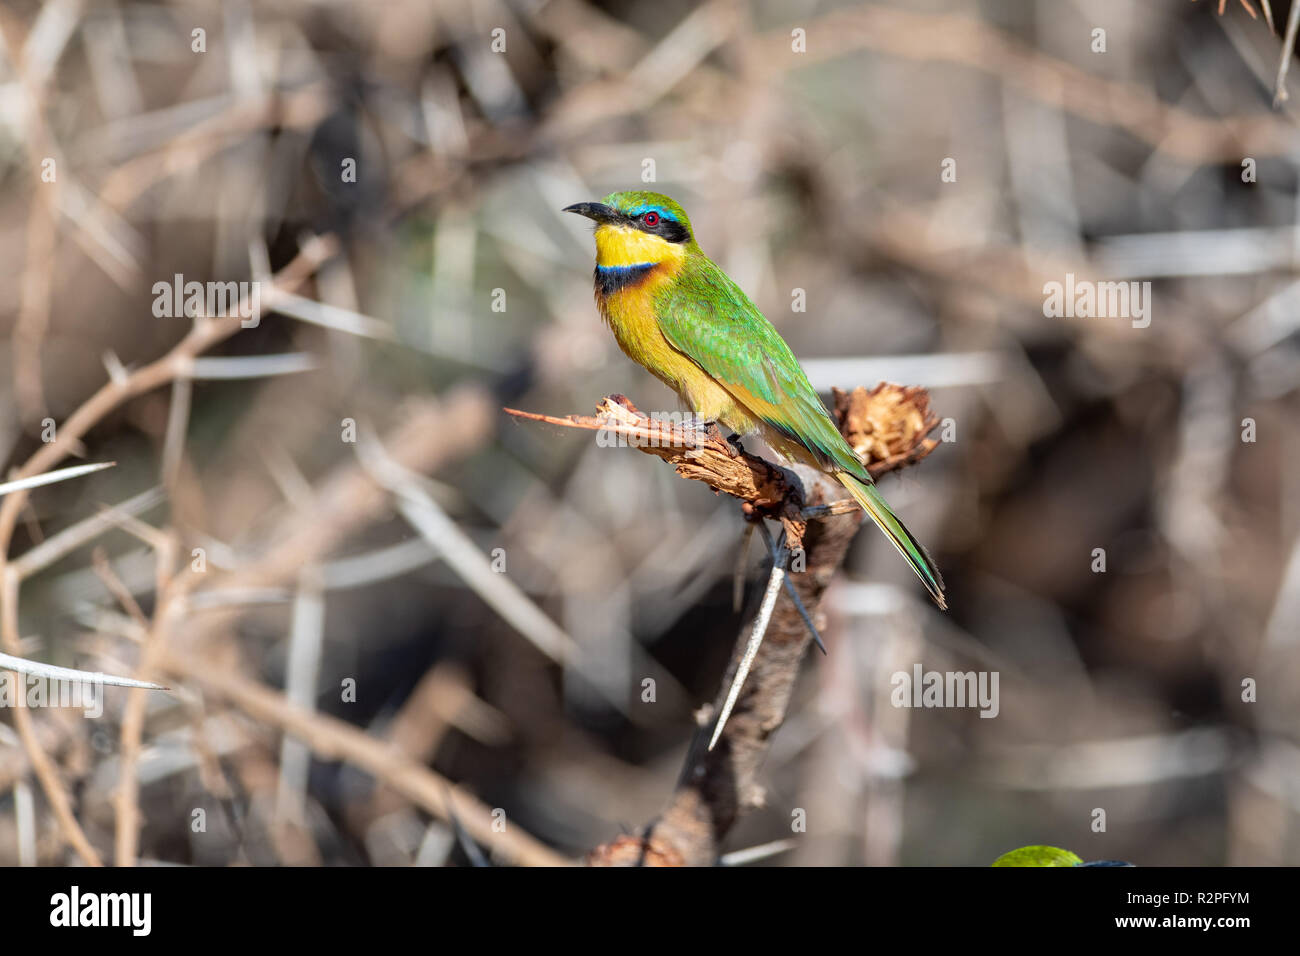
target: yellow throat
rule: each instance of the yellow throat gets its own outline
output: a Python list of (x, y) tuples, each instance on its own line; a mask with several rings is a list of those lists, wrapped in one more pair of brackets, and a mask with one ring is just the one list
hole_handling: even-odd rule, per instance
[(670, 272), (675, 273), (687, 254), (684, 244), (669, 242), (662, 238), (628, 226), (602, 224), (595, 230), (596, 264), (602, 267), (622, 267), (649, 264), (666, 264)]

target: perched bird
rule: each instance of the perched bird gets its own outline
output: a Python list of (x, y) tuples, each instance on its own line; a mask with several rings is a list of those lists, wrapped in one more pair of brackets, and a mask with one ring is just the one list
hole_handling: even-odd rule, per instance
[(696, 414), (742, 435), (755, 432), (784, 457), (815, 467), (837, 479), (902, 554), (939, 606), (946, 607), (943, 581), (932, 559), (890, 509), (860, 459), (836, 427), (789, 346), (741, 289), (701, 251), (684, 210), (671, 198), (654, 192), (630, 191), (612, 193), (599, 203), (583, 202), (564, 208), (596, 222), (595, 298), (599, 310), (624, 352), (675, 391)]

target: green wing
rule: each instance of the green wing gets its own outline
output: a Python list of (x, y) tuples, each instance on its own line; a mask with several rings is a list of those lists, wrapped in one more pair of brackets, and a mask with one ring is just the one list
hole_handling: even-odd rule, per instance
[(844, 470), (866, 481), (871, 479), (859, 459), (839, 432), (788, 345), (742, 290), (711, 261), (702, 256), (690, 260), (676, 282), (667, 284), (656, 296), (656, 313), (661, 330), (673, 346), (694, 361), (760, 419), (804, 445), (828, 466)]
[(769, 425), (802, 444), (829, 469), (837, 471), (840, 482), (901, 553), (941, 608), (946, 607), (943, 580), (931, 557), (891, 510), (874, 486), (869, 473), (837, 429), (789, 347), (738, 286), (703, 256), (691, 259), (676, 282), (657, 293), (655, 305), (659, 326), (671, 344), (719, 382), (735, 399)]

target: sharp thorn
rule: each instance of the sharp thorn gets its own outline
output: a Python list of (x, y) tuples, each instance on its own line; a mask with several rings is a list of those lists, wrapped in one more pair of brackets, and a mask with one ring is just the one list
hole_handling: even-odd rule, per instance
[(790, 578), (786, 575), (784, 582), (787, 591), (817, 646), (825, 656), (829, 654), (821, 637)]
[[(816, 644), (823, 654), (828, 656), (828, 651), (817, 629), (791, 580), (787, 574), (784, 578), (784, 585), (796, 608)], [(775, 555), (775, 550), (778, 546), (772, 539), (770, 533), (766, 527), (761, 525), (761, 529), (768, 547)], [(780, 545), (784, 548), (785, 535), (783, 530)]]
[(741, 689), (758, 651), (770, 621), (785, 573), (784, 567), (787, 555), (783, 543), (777, 554), (758, 614), (755, 619), (745, 651), (732, 680), (725, 703), (719, 715), (708, 749), (711, 753), (718, 741), (737, 700)]

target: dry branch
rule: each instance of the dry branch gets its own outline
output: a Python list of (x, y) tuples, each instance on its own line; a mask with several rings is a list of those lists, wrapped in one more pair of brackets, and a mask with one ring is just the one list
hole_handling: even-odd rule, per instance
[[(236, 316), (219, 318), (199, 316), (190, 332), (167, 354), (120, 380), (110, 380), (91, 396), (58, 429), (57, 438), (34, 452), (14, 475), (14, 480), (29, 478), (47, 471), (78, 447), (81, 438), (113, 410), (133, 398), (188, 374), (196, 357), (240, 330), (242, 321)], [(26, 709), (17, 706), (13, 713), (14, 725), (60, 825), (61, 834), (87, 865), (101, 865), (101, 860), (80, 827), (56, 766), (42, 750)], [(20, 578), (8, 554), (19, 512), (29, 498), (26, 488), (7, 495), (0, 504), (0, 647), (13, 656), (20, 656), (18, 603)], [(337, 242), (330, 236), (308, 242), (296, 257), (274, 277), (275, 286), (294, 289), (336, 252)]]
[[(762, 805), (763, 793), (757, 778), (771, 736), (782, 725), (800, 665), (812, 636), (796, 603), (787, 595), (778, 603), (730, 718), (712, 751), (706, 747), (707, 734), (698, 734), (685, 763), (677, 789), (666, 811), (638, 834), (622, 836), (593, 850), (587, 860), (592, 865), (711, 865), (718, 857), (720, 842), (743, 811)], [(786, 530), (789, 547), (803, 547), (807, 570), (789, 577), (810, 616), (816, 617), (823, 594), (840, 566), (861, 520), (860, 511), (807, 520), (804, 507), (823, 505), (843, 496), (838, 483), (805, 469), (806, 478), (734, 447), (714, 427), (704, 431), (645, 416), (623, 395), (613, 395), (600, 402), (597, 416), (554, 417), (506, 409), (517, 417), (614, 436), (673, 465), (679, 474), (739, 499), (747, 517), (780, 519)], [(921, 460), (939, 444), (928, 435), (938, 426), (925, 389), (883, 383), (874, 389), (834, 390), (834, 415), (841, 430), (876, 477)], [(748, 626), (740, 634), (715, 704), (700, 720), (706, 730), (721, 708), (747, 647)]]
[[(766, 517), (783, 522), (791, 549), (799, 547), (806, 525), (801, 481), (789, 470), (731, 445), (715, 427), (705, 431), (645, 415), (624, 395), (614, 394), (599, 402), (596, 416), (572, 415), (557, 417), (506, 408), (507, 413), (523, 419), (599, 432), (605, 437), (656, 456), (673, 465), (679, 476), (706, 483), (717, 492), (740, 499), (746, 517)], [(834, 389), (834, 414), (843, 432), (875, 478), (921, 459), (930, 453), (939, 442), (926, 436), (939, 424), (930, 409), (926, 390), (883, 383), (869, 391), (861, 386), (850, 393)]]
[(285, 695), (212, 661), (163, 649), (160, 654), (159, 667), (194, 682), (208, 695), (229, 700), (253, 718), (286, 731), (306, 743), (319, 758), (343, 760), (363, 770), (429, 813), (447, 821), (456, 816), (470, 833), (504, 861), (520, 865), (567, 866), (571, 861), (543, 844), (512, 822), (501, 830), (492, 808), (412, 758), (391, 742), (380, 741), (362, 729), (330, 715), (295, 706)]

